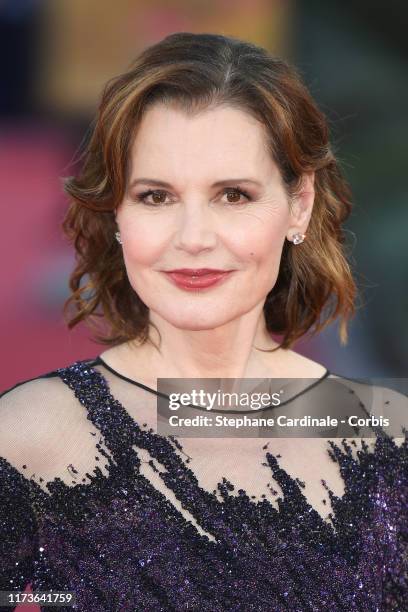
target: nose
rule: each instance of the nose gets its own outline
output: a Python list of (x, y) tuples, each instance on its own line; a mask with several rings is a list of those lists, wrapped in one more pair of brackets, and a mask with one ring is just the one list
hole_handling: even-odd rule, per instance
[(204, 250), (212, 249), (216, 245), (217, 237), (214, 225), (215, 221), (211, 210), (209, 210), (207, 203), (191, 200), (182, 207), (181, 207), (175, 239), (175, 245), (177, 249), (183, 250), (192, 254), (196, 254)]

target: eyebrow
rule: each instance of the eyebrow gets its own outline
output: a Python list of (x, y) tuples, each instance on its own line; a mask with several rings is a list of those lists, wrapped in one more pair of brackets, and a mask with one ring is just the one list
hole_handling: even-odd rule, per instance
[[(130, 189), (134, 187), (139, 184), (155, 185), (161, 187), (172, 188), (172, 185), (170, 183), (156, 179), (148, 178), (140, 178), (132, 180), (129, 186)], [(211, 185), (211, 187), (217, 187), (222, 186), (233, 183), (250, 183), (259, 186), (263, 186), (260, 182), (254, 179), (248, 178), (232, 178), (228, 179), (224, 179), (216, 182)]]

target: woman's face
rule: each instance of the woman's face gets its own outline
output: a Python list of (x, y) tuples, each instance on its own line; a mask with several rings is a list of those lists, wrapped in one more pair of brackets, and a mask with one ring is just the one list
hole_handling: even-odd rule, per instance
[[(261, 310), (268, 292), (274, 287), (278, 274), (284, 240), (297, 231), (305, 233), (313, 202), (313, 180), (308, 183), (309, 191), (296, 200), (292, 214), (278, 168), (267, 152), (263, 127), (245, 112), (231, 107), (212, 109), (191, 117), (174, 108), (157, 105), (146, 111), (132, 144), (130, 173), (127, 193), (117, 212), (116, 218), (121, 235), (123, 254), (129, 280), (134, 290), (150, 310), (152, 320), (162, 319), (180, 329), (201, 330), (219, 327), (257, 308)], [(181, 269), (209, 269), (230, 272), (220, 276), (205, 276), (199, 280), (183, 275), (170, 276), (167, 272)]]

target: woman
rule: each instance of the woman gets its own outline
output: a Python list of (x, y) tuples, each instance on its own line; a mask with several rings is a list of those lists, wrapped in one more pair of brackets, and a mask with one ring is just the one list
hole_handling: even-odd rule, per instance
[[(288, 380), (282, 414), (298, 409), (299, 401), (324, 405), (335, 396), (349, 413), (368, 405), (370, 412), (407, 410), (404, 395), (343, 378), (290, 349), (296, 340), (339, 317), (341, 343), (347, 341), (347, 323), (354, 311), (355, 285), (344, 254), (342, 225), (351, 211), (350, 194), (329, 143), (326, 121), (293, 68), (252, 44), (220, 35), (177, 33), (144, 51), (128, 71), (107, 83), (79, 176), (66, 179), (66, 190), (72, 200), (63, 227), (76, 248), (77, 262), (70, 281), (72, 293), (67, 305), (76, 306), (68, 326), (102, 317), (106, 327), (96, 338), (109, 347), (98, 356), (18, 384), (1, 396), (1, 589), (21, 592), (29, 581), (35, 591), (68, 591), (76, 595), (74, 609), (103, 611), (232, 610), (276, 611), (313, 610), (402, 610), (407, 598), (407, 443), (378, 430), (368, 443), (357, 437), (337, 445), (328, 438), (343, 436), (337, 427), (315, 437), (225, 435), (165, 436), (157, 432), (158, 378), (216, 380), (225, 390), (230, 379)], [(59, 610), (73, 609), (58, 599)], [(272, 339), (271, 332), (283, 337), (280, 344)]]

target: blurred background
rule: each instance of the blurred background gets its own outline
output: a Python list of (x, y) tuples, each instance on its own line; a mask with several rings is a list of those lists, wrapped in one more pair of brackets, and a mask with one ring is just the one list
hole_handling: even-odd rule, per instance
[(62, 316), (62, 304), (68, 296), (68, 277), (75, 261), (72, 250), (59, 229), (67, 205), (60, 179), (73, 173), (73, 160), (93, 118), (102, 87), (109, 78), (124, 70), (141, 49), (176, 31), (221, 33), (250, 40), (295, 63), (319, 104), (328, 117), (335, 146), (354, 193), (354, 212), (346, 225), (352, 250), (351, 262), (360, 290), (358, 313), (351, 325), (349, 345), (340, 347), (335, 324), (314, 339), (298, 343), (294, 349), (326, 365), (332, 372), (351, 377), (408, 377), (408, 247), (408, 186), (406, 178), (406, 147), (408, 136), (408, 49), (406, 3), (388, 0), (387, 4), (365, 0), (347, 4), (339, 0), (298, 2), (285, 0), (118, 0), (112, 3), (105, 0), (0, 0), (0, 164), (2, 215), (1, 257), (2, 269), (2, 294), (0, 313), (2, 336), (2, 365), (0, 373), (0, 390), (74, 361), (99, 355), (106, 348), (92, 341), (87, 326), (68, 332)]

